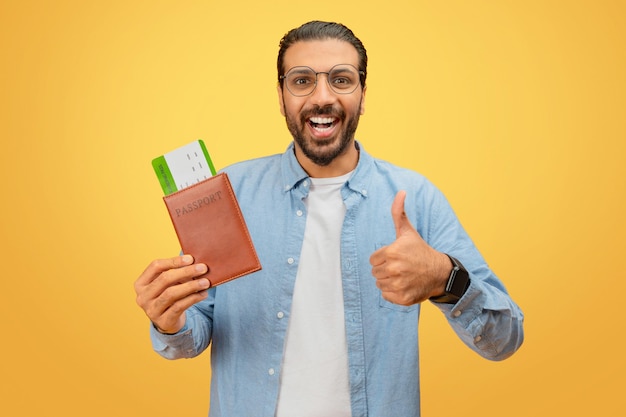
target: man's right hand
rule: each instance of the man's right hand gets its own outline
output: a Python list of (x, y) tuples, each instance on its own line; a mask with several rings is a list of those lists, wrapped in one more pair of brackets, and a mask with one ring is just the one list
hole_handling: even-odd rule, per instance
[(206, 298), (208, 294), (207, 290), (210, 286), (210, 281), (204, 278), (194, 279), (208, 272), (206, 264), (193, 264), (193, 257), (189, 254), (166, 259), (153, 260), (135, 282), (134, 286), (136, 293), (136, 301), (160, 332), (172, 334), (178, 332), (185, 324), (186, 317), (185, 312), (189, 307)]

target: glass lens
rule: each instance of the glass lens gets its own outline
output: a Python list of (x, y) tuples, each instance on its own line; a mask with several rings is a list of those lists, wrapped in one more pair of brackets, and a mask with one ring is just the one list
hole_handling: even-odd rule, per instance
[(359, 75), (357, 69), (350, 65), (337, 65), (330, 70), (328, 77), (328, 82), (331, 88), (336, 92), (342, 94), (347, 94), (353, 92), (359, 84)]
[(288, 90), (295, 96), (302, 96), (310, 94), (315, 88), (317, 75), (310, 67), (293, 67), (286, 75), (285, 79)]

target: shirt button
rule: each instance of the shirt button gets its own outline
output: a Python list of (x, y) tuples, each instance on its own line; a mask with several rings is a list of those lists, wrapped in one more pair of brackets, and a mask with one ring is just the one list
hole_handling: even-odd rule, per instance
[(289, 264), (293, 264), (294, 263), (294, 259), (290, 257), (290, 258), (287, 259), (287, 263)]
[(308, 187), (308, 182), (306, 179), (304, 182), (303, 180), (303, 185), (304, 187)]
[(458, 310), (453, 313), (453, 317), (457, 318), (461, 316), (462, 312), (461, 310)]
[(367, 195), (367, 190), (363, 189), (365, 190), (362, 190), (362, 194), (365, 195)]
[(281, 311), (277, 313), (277, 317), (278, 319), (282, 319), (284, 317), (284, 313)]
[(275, 374), (275, 372), (274, 368), (270, 368), (268, 371), (268, 374), (271, 376)]
[(477, 343), (481, 341), (482, 337), (479, 335), (480, 336), (476, 336), (474, 339), (474, 343)]
[(304, 214), (303, 213), (301, 210), (297, 210), (296, 213), (297, 216), (300, 217)]

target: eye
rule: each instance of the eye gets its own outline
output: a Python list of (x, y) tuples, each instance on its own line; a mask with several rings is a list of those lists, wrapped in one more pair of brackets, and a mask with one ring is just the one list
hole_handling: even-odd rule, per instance
[(292, 84), (295, 86), (306, 86), (312, 83), (314, 83), (314, 79), (312, 77), (308, 76), (294, 76), (292, 80)]
[(337, 76), (332, 79), (332, 83), (336, 85), (349, 85), (353, 82), (352, 81), (350, 78), (342, 76)]
[(316, 74), (310, 69), (306, 67), (297, 67), (292, 69), (288, 75), (288, 84), (292, 89), (301, 90), (305, 90), (310, 88), (315, 85), (316, 79)]
[(345, 90), (353, 88), (355, 85), (355, 76), (349, 72), (342, 71), (339, 73), (333, 73), (330, 79), (330, 82), (333, 87), (340, 90)]

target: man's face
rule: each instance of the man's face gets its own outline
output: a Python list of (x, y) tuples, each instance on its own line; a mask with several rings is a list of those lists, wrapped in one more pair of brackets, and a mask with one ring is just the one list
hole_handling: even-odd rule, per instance
[[(365, 91), (360, 84), (351, 94), (340, 94), (332, 90), (328, 83), (326, 74), (318, 74), (316, 89), (309, 95), (299, 97), (292, 94), (286, 87), (278, 88), (279, 102), (283, 116), (285, 116), (288, 128), (302, 154), (318, 166), (326, 166), (345, 153), (352, 144), (360, 115), (364, 113)], [(358, 69), (358, 54), (355, 48), (348, 42), (332, 39), (320, 41), (305, 41), (297, 42), (287, 49), (284, 58), (284, 68), (286, 72), (295, 67), (306, 66), (317, 72), (327, 72), (338, 64), (349, 64)]]

